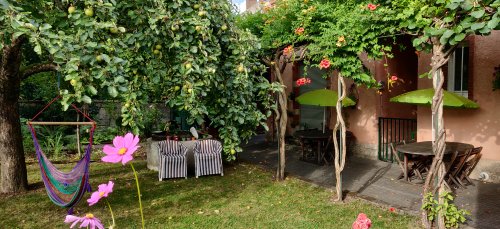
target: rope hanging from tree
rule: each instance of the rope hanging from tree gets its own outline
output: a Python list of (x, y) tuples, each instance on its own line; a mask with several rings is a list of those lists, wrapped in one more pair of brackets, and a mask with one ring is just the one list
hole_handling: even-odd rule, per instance
[[(90, 158), (92, 149), (93, 135), (96, 126), (94, 120), (84, 113), (73, 104), (71, 105), (76, 111), (84, 116), (89, 121), (85, 122), (38, 122), (34, 120), (53, 103), (61, 97), (60, 95), (51, 101), (27, 123), (32, 136), (37, 157), (41, 172), (42, 179), (46, 188), (48, 195), (52, 202), (61, 207), (69, 208), (68, 214), (72, 213), (73, 206), (77, 204), (81, 199), (86, 191), (91, 192), (91, 187), (89, 183), (89, 174)], [(36, 135), (33, 125), (91, 125), (89, 139), (89, 143), (82, 158), (77, 163), (71, 171), (65, 172), (58, 170), (48, 159), (44, 152), (42, 151)]]

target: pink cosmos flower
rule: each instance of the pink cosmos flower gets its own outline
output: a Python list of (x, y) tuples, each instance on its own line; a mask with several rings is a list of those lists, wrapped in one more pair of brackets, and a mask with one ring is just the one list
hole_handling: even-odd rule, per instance
[(84, 227), (90, 227), (88, 228), (93, 229), (97, 228), (100, 229), (104, 229), (104, 227), (100, 220), (97, 218), (93, 216), (95, 215), (88, 213), (90, 214), (87, 214), (83, 217), (79, 217), (71, 215), (67, 215), (64, 222), (67, 223), (72, 223), (70, 227), (71, 228), (73, 228), (77, 223), (81, 223), (79, 227), (81, 228)]
[(355, 222), (353, 223), (352, 228), (353, 229), (369, 229), (371, 226), (371, 221), (364, 213), (360, 213), (357, 218)]
[(367, 5), (367, 8), (371, 11), (372, 11), (376, 10), (377, 6), (377, 5), (370, 3)]
[(398, 79), (399, 78), (395, 75), (391, 76), (391, 78), (392, 81), (397, 81)]
[(302, 35), (304, 32), (304, 28), (302, 27), (297, 28), (295, 30), (295, 34), (300, 35)]
[(107, 145), (103, 146), (103, 151), (106, 155), (101, 160), (105, 162), (116, 163), (121, 161), (123, 165), (132, 160), (133, 158), (132, 154), (140, 147), (138, 145), (139, 141), (139, 137), (135, 136), (131, 133), (128, 133), (124, 136), (116, 136), (113, 141), (113, 146)]
[(91, 206), (97, 203), (101, 198), (109, 196), (107, 195), (113, 191), (114, 182), (110, 181), (109, 180), (108, 184), (100, 184), (98, 187), (98, 191), (92, 193), (90, 198), (86, 201), (90, 204), (88, 205)]
[(330, 61), (328, 59), (324, 59), (320, 62), (319, 67), (320, 69), (324, 69), (322, 68), (326, 69), (330, 67)]

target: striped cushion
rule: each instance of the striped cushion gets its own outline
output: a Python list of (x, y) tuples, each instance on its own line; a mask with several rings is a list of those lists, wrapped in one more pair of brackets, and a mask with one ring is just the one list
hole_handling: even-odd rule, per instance
[(166, 140), (158, 142), (159, 164), (159, 179), (160, 181), (165, 178), (172, 178), (183, 177), (187, 178), (187, 162), (186, 158), (187, 148), (179, 142), (170, 140)]
[(194, 151), (196, 172), (196, 177), (206, 175), (219, 174), (223, 175), (222, 157), (221, 154), (222, 150), (222, 146), (220, 142), (215, 140), (203, 140), (201, 141), (197, 141), (195, 147)]

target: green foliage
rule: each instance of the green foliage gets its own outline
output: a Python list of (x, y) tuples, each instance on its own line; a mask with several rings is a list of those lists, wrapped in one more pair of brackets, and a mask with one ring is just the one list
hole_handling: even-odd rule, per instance
[(454, 198), (451, 192), (443, 192), (441, 195), (444, 201), (442, 204), (439, 204), (438, 200), (434, 198), (433, 194), (429, 192), (425, 195), (424, 199), (424, 203), (422, 207), (423, 210), (427, 211), (428, 220), (432, 222), (436, 220), (438, 215), (438, 211), (442, 211), (445, 218), (445, 228), (458, 228), (459, 225), (464, 223), (466, 220), (465, 216), (470, 215), (470, 213), (463, 209), (459, 209), (453, 202)]
[(44, 148), (47, 149), (45, 152), (46, 153), (52, 157), (55, 158), (60, 158), (62, 155), (63, 146), (62, 137), (62, 133), (55, 133), (54, 135), (50, 135), (45, 137)]
[[(367, 8), (367, 3), (358, 3), (361, 1), (316, 1), (291, 0), (287, 1), (278, 1), (275, 6), (263, 14), (255, 14), (243, 15), (239, 23), (243, 28), (247, 28), (261, 37), (263, 45), (267, 51), (266, 55), (271, 55), (289, 45), (296, 46), (307, 45), (307, 53), (304, 60), (306, 66), (317, 66), (321, 60), (328, 59), (331, 64), (328, 74), (337, 69), (344, 76), (352, 79), (358, 83), (373, 86), (378, 85), (374, 79), (364, 67), (360, 55), (365, 52), (370, 58), (380, 58), (386, 55), (390, 57), (391, 45), (390, 40), (398, 30), (398, 21), (389, 14), (393, 11), (382, 6), (372, 11)], [(294, 31), (298, 28), (304, 28), (304, 32), (301, 34)]]
[(97, 128), (94, 134), (93, 139), (94, 144), (111, 143), (115, 136), (119, 135), (120, 133), (121, 132), (117, 129), (119, 128)]
[(39, 100), (44, 101), (49, 101), (55, 97), (58, 93), (57, 88), (57, 78), (54, 73), (50, 73), (46, 72), (47, 73), (41, 73), (22, 81), (21, 86), (21, 92), (20, 99), (27, 101)]
[(52, 128), (48, 126), (42, 126), (36, 130), (37, 135), (37, 139), (41, 147), (41, 150), (49, 157), (55, 158), (57, 159), (62, 157), (62, 151), (64, 147), (64, 141), (63, 136), (67, 127), (65, 126), (59, 126)]
[(418, 49), (430, 50), (432, 44), (440, 43), (438, 44), (453, 46), (458, 44), (471, 34), (488, 35), (491, 31), (499, 28), (500, 16), (499, 12), (500, 0), (486, 0), (482, 1), (464, 0), (398, 0), (391, 1), (392, 6), (395, 10), (394, 15), (402, 22), (401, 26), (409, 32), (417, 36), (413, 41), (413, 45)]
[[(260, 45), (253, 35), (234, 26), (235, 19), (228, 1), (211, 0), (207, 1), (185, 0), (166, 1), (156, 0), (123, 1), (109, 0), (74, 1), (75, 12), (68, 13), (68, 4), (63, 1), (40, 0), (36, 1), (1, 1), (0, 23), (2, 46), (10, 43), (12, 38), (24, 36), (41, 60), (57, 64), (63, 79), (70, 84), (59, 92), (63, 95), (62, 103), (65, 109), (73, 102), (91, 103), (93, 96), (107, 94), (112, 98), (123, 101), (121, 125), (131, 128), (136, 134), (143, 127), (145, 120), (143, 106), (149, 102), (162, 101), (168, 103), (173, 109), (186, 110), (189, 114), (188, 122), (201, 124), (205, 120), (210, 120), (209, 126), (219, 129), (220, 137), (224, 143), (224, 151), (228, 153), (241, 150), (238, 145), (252, 135), (257, 127), (265, 124), (272, 101), (269, 92), (277, 88), (260, 76), (264, 68), (257, 59)], [(91, 7), (95, 11), (92, 16), (85, 15), (84, 9)]]
[(27, 155), (34, 155), (35, 150), (34, 147), (33, 140), (31, 134), (31, 133), (28, 128), (29, 128), (25, 123), (29, 120), (25, 118), (21, 118), (20, 120), (21, 124), (21, 128), (23, 143), (24, 153)]

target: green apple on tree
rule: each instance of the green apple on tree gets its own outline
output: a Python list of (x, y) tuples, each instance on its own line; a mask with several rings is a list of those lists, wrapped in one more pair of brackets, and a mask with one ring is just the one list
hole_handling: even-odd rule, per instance
[(95, 14), (94, 13), (93, 8), (89, 7), (91, 8), (86, 8), (84, 12), (86, 16), (91, 17)]
[(68, 13), (71, 14), (72, 14), (76, 11), (76, 7), (72, 6), (71, 5), (68, 9)]

